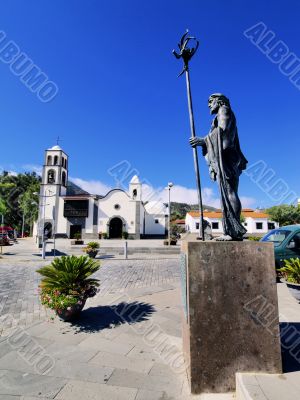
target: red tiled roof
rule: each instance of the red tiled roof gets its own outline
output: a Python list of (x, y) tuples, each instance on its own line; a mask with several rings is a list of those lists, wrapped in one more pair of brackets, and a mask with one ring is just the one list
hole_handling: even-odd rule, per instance
[[(268, 216), (266, 213), (262, 212), (257, 212), (251, 209), (244, 209), (242, 210), (242, 214), (245, 218), (249, 217), (254, 218), (268, 218)], [(204, 211), (203, 216), (207, 218), (222, 218), (222, 212), (220, 211)], [(195, 218), (199, 217), (200, 216), (199, 211), (191, 211), (187, 213)]]

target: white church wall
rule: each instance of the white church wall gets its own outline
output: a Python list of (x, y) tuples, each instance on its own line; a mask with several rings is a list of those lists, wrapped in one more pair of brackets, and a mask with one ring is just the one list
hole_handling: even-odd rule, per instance
[(88, 218), (86, 218), (85, 223), (85, 233), (89, 234), (93, 234), (93, 218), (94, 204), (94, 200), (95, 199), (91, 198), (89, 200), (89, 205)]
[(140, 212), (140, 234), (144, 234), (144, 227), (145, 223), (144, 225), (145, 215), (145, 210), (142, 204), (141, 203)]
[(145, 234), (148, 235), (164, 235), (165, 233), (165, 216), (159, 215), (161, 216), (155, 215), (151, 215), (146, 213), (145, 216)]
[[(135, 213), (136, 202), (130, 199), (128, 195), (124, 192), (117, 189), (112, 191), (104, 198), (99, 200), (99, 213), (98, 217), (99, 223), (99, 232), (105, 233), (109, 231), (107, 225), (112, 217), (119, 217), (124, 220), (126, 225), (124, 228), (129, 234), (135, 234), (136, 212)], [(119, 205), (118, 210), (115, 206)]]
[[(56, 196), (52, 196), (54, 197), (49, 197), (41, 198), (41, 205), (42, 219), (43, 217), (43, 212), (44, 214), (45, 220), (52, 220), (53, 218), (53, 210), (55, 206), (56, 202)], [(45, 208), (44, 212), (43, 209), (43, 208)], [(47, 195), (48, 197), (48, 192)]]
[(149, 201), (145, 206), (145, 235), (165, 235), (166, 231), (166, 220), (165, 216), (167, 213), (167, 209), (165, 205), (160, 201)]

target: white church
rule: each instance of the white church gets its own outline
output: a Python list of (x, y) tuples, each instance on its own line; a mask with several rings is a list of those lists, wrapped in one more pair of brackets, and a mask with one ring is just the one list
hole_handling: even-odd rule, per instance
[(95, 239), (104, 234), (111, 238), (121, 238), (124, 232), (128, 232), (129, 238), (136, 239), (151, 237), (164, 237), (167, 233), (168, 210), (165, 204), (155, 201), (143, 202), (142, 193), (142, 185), (137, 175), (133, 176), (129, 184), (128, 192), (117, 188), (112, 190), (105, 194), (90, 194), (68, 180), (68, 155), (57, 145), (47, 150), (46, 149), (41, 181), (40, 197), (38, 227), (40, 237), (44, 228), (46, 237), (61, 237), (73, 239), (75, 234), (80, 234), (83, 239)]

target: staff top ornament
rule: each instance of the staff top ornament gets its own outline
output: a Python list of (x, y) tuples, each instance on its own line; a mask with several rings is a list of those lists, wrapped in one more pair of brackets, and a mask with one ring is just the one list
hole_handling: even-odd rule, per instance
[[(178, 47), (180, 51), (179, 53), (174, 50), (172, 52), (175, 56), (178, 59), (182, 58), (184, 63), (184, 67), (180, 74), (179, 73), (178, 77), (182, 75), (184, 72), (188, 71), (188, 64), (191, 59), (196, 52), (199, 46), (199, 42), (196, 38), (192, 36), (188, 36), (189, 31), (187, 30), (185, 34), (184, 34), (181, 39), (179, 44), (178, 42)], [(196, 42), (195, 47), (188, 48), (188, 43), (191, 41), (192, 41)]]

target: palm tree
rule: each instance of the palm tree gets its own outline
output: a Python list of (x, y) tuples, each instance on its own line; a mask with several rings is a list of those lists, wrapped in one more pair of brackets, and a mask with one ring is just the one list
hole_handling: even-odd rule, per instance
[(79, 295), (83, 294), (91, 288), (99, 286), (99, 280), (94, 278), (90, 278), (90, 276), (99, 270), (100, 266), (98, 262), (86, 256), (81, 256), (77, 257), (72, 255), (54, 259), (50, 265), (41, 268), (36, 271), (43, 276), (41, 283), (41, 289), (57, 290), (62, 293), (67, 294)]

